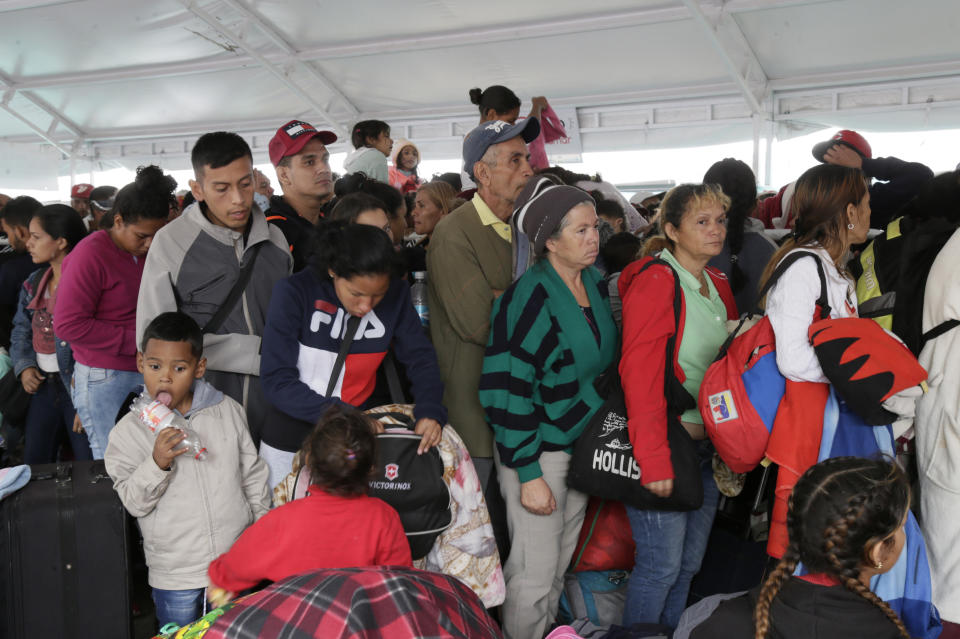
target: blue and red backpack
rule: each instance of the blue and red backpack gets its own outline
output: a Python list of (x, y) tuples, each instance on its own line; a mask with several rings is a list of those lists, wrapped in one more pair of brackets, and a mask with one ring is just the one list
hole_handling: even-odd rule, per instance
[[(744, 473), (756, 467), (764, 457), (776, 414), (785, 391), (786, 380), (777, 367), (775, 334), (769, 320), (765, 315), (756, 320), (762, 311), (757, 310), (744, 317), (720, 348), (717, 356), (705, 373), (699, 392), (698, 404), (707, 434), (722, 459), (733, 472)], [(761, 290), (758, 299), (763, 299), (769, 290), (790, 266), (800, 259), (808, 256), (816, 262), (821, 288), (816, 307), (814, 321), (829, 318), (831, 310), (828, 303), (825, 275), (819, 258), (809, 250), (789, 253), (779, 264)]]

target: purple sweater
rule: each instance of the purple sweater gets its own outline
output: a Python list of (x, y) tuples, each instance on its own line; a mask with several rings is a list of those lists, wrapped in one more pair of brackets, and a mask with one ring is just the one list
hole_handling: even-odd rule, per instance
[(54, 315), (54, 332), (60, 338), (70, 343), (76, 361), (90, 367), (129, 371), (136, 371), (136, 351), (135, 326), (137, 299), (146, 256), (137, 257), (117, 247), (106, 232), (101, 230), (93, 233), (81, 241), (64, 259), (61, 280), (57, 293)]

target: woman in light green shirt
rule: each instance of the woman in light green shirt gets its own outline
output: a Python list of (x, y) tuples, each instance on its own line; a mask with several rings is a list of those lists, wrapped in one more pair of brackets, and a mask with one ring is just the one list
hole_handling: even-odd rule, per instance
[[(694, 400), (706, 370), (726, 337), (726, 319), (736, 316), (736, 309), (727, 279), (720, 272), (707, 268), (707, 262), (722, 250), (726, 233), (726, 214), (730, 201), (716, 185), (682, 184), (669, 191), (661, 205), (661, 235), (649, 240), (643, 254), (658, 256), (664, 263), (640, 270), (644, 263), (638, 261), (624, 269), (619, 284), (623, 305), (623, 329), (620, 371), (625, 395), (630, 437), (641, 472), (641, 485), (662, 498), (673, 493), (675, 476), (666, 434), (669, 421), (678, 419), (664, 396), (664, 365), (675, 357), (667, 348), (668, 339), (677, 331), (677, 376)], [(706, 436), (700, 413), (695, 407), (680, 414), (680, 422), (695, 441), (699, 458), (704, 497), (701, 507), (687, 512), (642, 510), (626, 506), (636, 547), (635, 566), (629, 581), (623, 624), (658, 623), (675, 628), (686, 603), (692, 578), (700, 568), (717, 506), (719, 493), (712, 474), (713, 448)], [(674, 277), (679, 280), (681, 297), (679, 325), (673, 313)]]

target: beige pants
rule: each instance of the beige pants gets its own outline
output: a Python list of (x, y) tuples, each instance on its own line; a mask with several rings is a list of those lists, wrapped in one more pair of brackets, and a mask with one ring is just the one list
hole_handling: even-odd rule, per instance
[(521, 485), (516, 471), (502, 465), (497, 455), (495, 459), (501, 491), (507, 506), (507, 520), (511, 542), (511, 549), (504, 571), (506, 586), (506, 599), (502, 607), (504, 635), (508, 639), (541, 639), (556, 615), (563, 584), (563, 576), (570, 563), (584, 517), (588, 498), (585, 494), (569, 489), (565, 483), (571, 455), (563, 452), (546, 452), (541, 454), (539, 461), (545, 480), (553, 493), (558, 509), (548, 516), (532, 514), (520, 504)]

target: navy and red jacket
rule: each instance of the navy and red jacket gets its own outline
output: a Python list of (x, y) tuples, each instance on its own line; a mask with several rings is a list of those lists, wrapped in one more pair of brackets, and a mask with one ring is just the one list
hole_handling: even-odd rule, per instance
[[(669, 265), (655, 264), (638, 274), (643, 264), (652, 258), (647, 257), (633, 262), (622, 271), (618, 284), (623, 309), (622, 352), (619, 369), (628, 415), (628, 432), (644, 483), (674, 478), (667, 433), (667, 403), (664, 391), (667, 342), (674, 332), (678, 332), (672, 357), (675, 376), (682, 384), (687, 378), (678, 361), (685, 321), (685, 302), (681, 301), (679, 321), (674, 318), (673, 304), (676, 276)], [(726, 275), (710, 266), (703, 269), (711, 279), (727, 309), (727, 319), (738, 318), (734, 298)]]
[(264, 426), (262, 438), (269, 446), (288, 451), (298, 451), (312, 427), (329, 407), (341, 402), (360, 407), (374, 391), (377, 370), (390, 346), (412, 382), (416, 419), (431, 418), (445, 425), (448, 414), (442, 404), (443, 387), (434, 349), (423, 329), (412, 303), (409, 286), (404, 280), (394, 279), (383, 299), (362, 318), (331, 397), (324, 396), (341, 345), (347, 317), (329, 278), (321, 279), (312, 266), (277, 283), (273, 290), (263, 334), (260, 377), (266, 399), (277, 412)]

